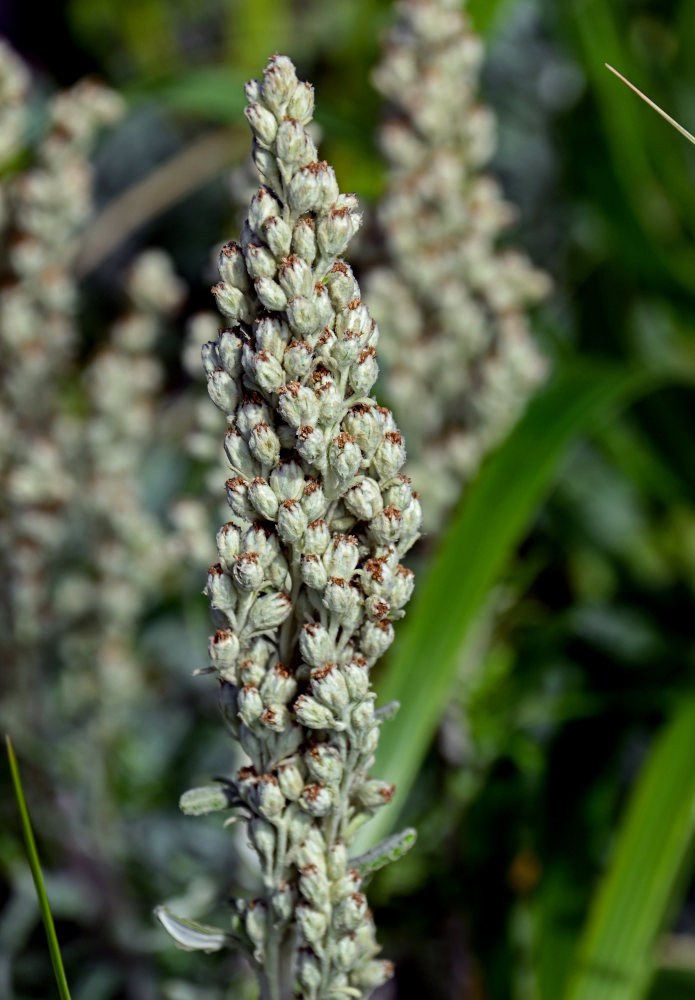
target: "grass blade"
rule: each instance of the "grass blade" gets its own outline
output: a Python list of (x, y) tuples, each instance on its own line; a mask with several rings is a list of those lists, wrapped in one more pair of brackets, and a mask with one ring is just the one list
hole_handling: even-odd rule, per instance
[(695, 771), (692, 754), (695, 725), (695, 698), (691, 697), (681, 705), (656, 742), (634, 788), (624, 819), (618, 834), (612, 859), (596, 894), (577, 952), (564, 1000), (645, 1000), (659, 959), (656, 953), (657, 936), (669, 912), (684, 864), (695, 836)]
[(43, 878), (37, 850), (11, 737), (7, 733), (5, 737), (10, 770), (31, 872), (35, 886), (41, 915), (45, 930), (59, 994), (61, 1000), (70, 1000), (70, 994), (66, 978), (61, 954)]
[(606, 67), (614, 74), (646, 103), (661, 116), (690, 142), (695, 144), (695, 137), (662, 109), (662, 108), (649, 98), (624, 76), (612, 66), (606, 62)]
[(493, 583), (527, 529), (535, 510), (548, 492), (562, 458), (570, 444), (634, 398), (659, 386), (664, 376), (642, 370), (632, 371), (608, 365), (574, 363), (559, 373), (536, 397), (511, 435), (486, 464), (468, 492), (432, 562), (427, 576), (415, 590), (415, 598), (399, 633), (379, 688), (382, 700), (402, 703), (397, 718), (383, 727), (374, 773), (386, 775), (398, 788), (392, 805), (380, 810), (365, 832), (372, 844), (391, 831), (435, 733), (457, 671), (460, 652)]

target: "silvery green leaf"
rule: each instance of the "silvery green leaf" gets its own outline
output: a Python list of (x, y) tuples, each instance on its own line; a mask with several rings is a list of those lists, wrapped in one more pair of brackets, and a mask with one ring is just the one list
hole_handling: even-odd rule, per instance
[(229, 808), (233, 803), (230, 789), (222, 784), (215, 784), (196, 788), (188, 790), (180, 797), (179, 806), (183, 813), (190, 816), (199, 816)]
[(215, 952), (231, 945), (232, 937), (220, 929), (197, 923), (189, 919), (176, 917), (163, 906), (158, 906), (154, 912), (156, 917), (181, 949), (190, 951), (199, 950), (209, 953)]
[(385, 839), (374, 848), (363, 854), (350, 860), (350, 867), (355, 868), (362, 875), (370, 874), (384, 867), (389, 863), (399, 859), (411, 849), (417, 838), (417, 834), (415, 828), (406, 828), (406, 829)]
[(389, 721), (395, 717), (400, 707), (400, 702), (393, 700), (375, 710), (374, 717), (378, 722)]

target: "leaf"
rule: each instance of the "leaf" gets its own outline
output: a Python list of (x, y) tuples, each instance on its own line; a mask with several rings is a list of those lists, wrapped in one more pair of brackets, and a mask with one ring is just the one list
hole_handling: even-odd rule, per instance
[(59, 994), (60, 1000), (70, 1000), (70, 994), (64, 969), (62, 958), (43, 878), (40, 862), (22, 785), (17, 762), (11, 738), (6, 734), (6, 747), (13, 786), (18, 808), (22, 830), (26, 846), (28, 860), (36, 891), (41, 915), (47, 937), (49, 951)]
[(393, 720), (396, 716), (400, 708), (400, 703), (397, 701), (390, 701), (376, 710), (374, 714), (376, 719), (380, 721), (380, 722)]
[(597, 891), (579, 943), (564, 1000), (645, 1000), (655, 971), (657, 936), (670, 910), (689, 851), (695, 838), (695, 768), (693, 764), (693, 742), (695, 731), (695, 698), (691, 696), (681, 705), (656, 741), (634, 788), (618, 834), (610, 863)]
[(645, 102), (691, 143), (695, 145), (695, 137), (676, 120), (669, 115), (658, 105), (648, 97), (624, 76), (608, 63), (605, 63), (606, 67), (613, 73)]
[(597, 427), (607, 416), (641, 394), (654, 390), (665, 376), (644, 370), (630, 370), (604, 364), (575, 361), (557, 374), (536, 397), (506, 441), (486, 463), (464, 499), (438, 549), (425, 579), (418, 583), (412, 605), (399, 632), (379, 688), (382, 699), (402, 703), (396, 723), (382, 731), (375, 770), (397, 784), (393, 803), (380, 811), (370, 824), (371, 842), (389, 832), (412, 785), (438, 725), (457, 672), (461, 651), (490, 589), (529, 526), (533, 514), (550, 489), (562, 458), (575, 439)]
[(205, 925), (189, 919), (177, 917), (163, 906), (158, 906), (153, 913), (181, 949), (189, 951), (194, 950), (199, 950), (209, 953), (215, 952), (232, 945), (232, 936), (219, 929)]
[(407, 828), (402, 831), (387, 838), (374, 848), (361, 855), (350, 860), (350, 866), (358, 870), (361, 875), (366, 875), (377, 871), (390, 863), (399, 859), (410, 850), (417, 840), (417, 831), (413, 828)]
[(181, 796), (179, 802), (179, 807), (184, 814), (191, 816), (205, 815), (214, 812), (228, 809), (234, 804), (235, 798), (233, 790), (222, 784), (216, 784), (190, 789)]

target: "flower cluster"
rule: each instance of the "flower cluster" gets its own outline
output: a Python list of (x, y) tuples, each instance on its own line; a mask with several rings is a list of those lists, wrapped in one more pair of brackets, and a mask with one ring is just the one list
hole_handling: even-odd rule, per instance
[[(414, 575), (399, 561), (419, 536), (422, 510), (408, 478), (400, 472), (405, 458), (404, 442), (390, 412), (370, 396), (378, 371), (375, 349), (378, 335), (350, 267), (339, 258), (360, 224), (356, 197), (340, 193), (333, 169), (319, 158), (305, 127), (313, 112), (313, 87), (298, 80), (289, 58), (272, 57), (261, 80), (248, 83), (246, 115), (254, 135), (254, 160), (263, 184), (252, 199), (240, 241), (224, 245), (219, 260), (221, 281), (212, 289), (229, 326), (202, 349), (210, 397), (228, 419), (225, 449), (231, 472), (225, 486), (231, 517), (216, 535), (220, 561), (208, 570), (207, 589), (217, 630), (209, 642), (211, 668), (219, 679), (224, 719), (250, 760), (227, 786), (192, 790), (181, 799), (185, 811), (195, 813), (236, 805), (248, 816), (248, 834), (260, 861), (264, 895), (251, 903), (238, 901), (238, 934), (256, 965), (265, 996), (277, 1000), (294, 987), (308, 1000), (367, 995), (390, 976), (390, 964), (379, 959), (359, 865), (348, 857), (348, 846), (357, 827), (392, 797), (393, 787), (369, 776), (381, 719), (374, 709), (369, 671), (394, 638), (393, 624), (411, 595)], [(175, 936), (182, 930), (165, 914), (162, 920)]]
[(523, 310), (548, 294), (549, 279), (516, 250), (497, 250), (496, 239), (514, 217), (494, 180), (480, 171), (495, 146), (495, 121), (491, 111), (478, 103), (476, 95), (483, 49), (460, 9), (460, 0), (402, 0), (397, 4), (398, 20), (387, 39), (383, 59), (373, 76), (376, 86), (388, 100), (389, 110), (380, 131), (380, 143), (389, 166), (387, 191), (378, 210), (388, 259), (367, 278), (367, 293), (380, 326), (385, 367), (384, 391), (408, 437), (414, 483), (423, 495), (426, 528), (435, 532), (487, 451), (509, 430), (546, 368), (532, 340)]

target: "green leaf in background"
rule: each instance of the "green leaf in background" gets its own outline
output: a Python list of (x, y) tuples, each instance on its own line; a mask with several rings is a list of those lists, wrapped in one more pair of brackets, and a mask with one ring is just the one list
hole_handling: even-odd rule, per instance
[(230, 946), (232, 940), (230, 936), (220, 929), (201, 924), (195, 921), (175, 916), (165, 906), (159, 906), (154, 911), (156, 917), (175, 942), (180, 949), (188, 951), (201, 950), (209, 954)]
[(6, 733), (6, 746), (11, 776), (18, 808), (29, 864), (35, 887), (42, 919), (47, 937), (49, 950), (59, 994), (60, 1000), (70, 1000), (70, 995), (54, 924), (46, 891), (35, 841), (11, 737)]
[(559, 372), (535, 398), (514, 431), (483, 468), (468, 492), (442, 541), (401, 628), (379, 688), (383, 701), (399, 701), (402, 707), (395, 721), (383, 728), (375, 770), (397, 784), (394, 802), (379, 812), (369, 827), (370, 843), (390, 832), (416, 776), (438, 725), (460, 663), (461, 652), (492, 585), (528, 527), (531, 518), (551, 486), (562, 457), (573, 442), (637, 396), (656, 389), (665, 377), (652, 371), (632, 370), (596, 363), (577, 362)]
[(350, 859), (350, 865), (358, 870), (361, 875), (367, 875), (379, 870), (388, 864), (399, 859), (410, 850), (417, 840), (417, 831), (413, 828), (407, 828), (402, 831), (387, 838), (371, 850), (357, 857)]
[(695, 698), (691, 697), (680, 706), (654, 746), (637, 782), (618, 835), (610, 864), (596, 894), (577, 952), (564, 1000), (644, 1000), (655, 970), (657, 936), (669, 912), (682, 870), (695, 834), (695, 768), (693, 764), (693, 746), (695, 738)]

